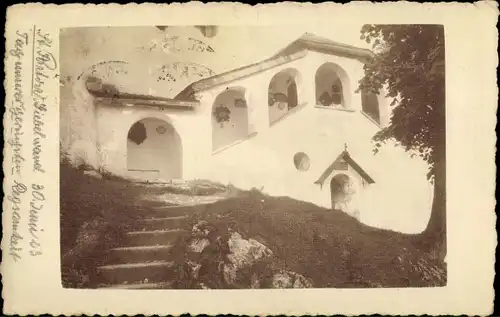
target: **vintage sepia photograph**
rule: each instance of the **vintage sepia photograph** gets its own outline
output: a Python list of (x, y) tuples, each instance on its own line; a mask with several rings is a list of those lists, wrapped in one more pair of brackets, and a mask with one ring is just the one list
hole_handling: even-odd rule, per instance
[(202, 289), (379, 288), (440, 287), (447, 286), (445, 32), (442, 24), (361, 24), (329, 29), (312, 24), (263, 26), (176, 25), (73, 27), (59, 29), (60, 250), (62, 287), (77, 289)]

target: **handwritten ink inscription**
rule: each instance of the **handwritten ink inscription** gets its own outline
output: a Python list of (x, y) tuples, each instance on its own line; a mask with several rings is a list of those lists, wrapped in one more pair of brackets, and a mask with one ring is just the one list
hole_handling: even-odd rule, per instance
[(43, 150), (43, 140), (47, 138), (44, 132), (44, 117), (47, 111), (47, 100), (48, 96), (46, 92), (46, 86), (48, 78), (53, 78), (53, 73), (57, 67), (57, 62), (54, 56), (51, 52), (52, 48), (52, 40), (49, 33), (45, 33), (40, 29), (36, 29), (34, 33), (34, 38), (33, 42), (35, 54), (33, 58), (34, 67), (32, 93), (34, 113), (33, 114), (33, 137), (32, 148), (33, 172), (45, 173), (40, 156)]
[(42, 251), (39, 236), (39, 232), (43, 232), (39, 225), (39, 214), (42, 210), (44, 205), (43, 204), (45, 200), (44, 189), (43, 185), (36, 184), (32, 184), (31, 192), (32, 196), (31, 198), (29, 215), (28, 226), (30, 235), (29, 248), (30, 246), (29, 254), (32, 256), (37, 256), (42, 254)]
[(23, 194), (27, 192), (27, 187), (22, 183), (14, 179), (14, 183), (11, 187), (11, 194), (6, 197), (11, 204), (12, 230), (9, 241), (9, 254), (16, 262), (22, 258), (21, 253), (23, 249), (20, 244), (21, 240), (23, 240), (23, 237), (20, 233), (21, 214), (22, 214), (21, 208), (22, 198)]
[(25, 159), (22, 154), (23, 146), (21, 138), (24, 134), (24, 115), (26, 111), (24, 100), (24, 86), (23, 73), (25, 69), (24, 58), (29, 42), (28, 34), (17, 30), (15, 37), (13, 48), (9, 50), (9, 55), (14, 59), (13, 100), (8, 110), (10, 121), (10, 133), (7, 138), (7, 142), (11, 149), (11, 174), (14, 178), (10, 187), (10, 193), (6, 194), (7, 199), (11, 205), (10, 213), (12, 222), (9, 240), (9, 255), (16, 261), (20, 260), (22, 251), (21, 240), (23, 240), (20, 229), (22, 217), (21, 207), (23, 194), (27, 192), (27, 187), (19, 180)]
[(28, 45), (28, 34), (16, 31), (16, 36), (14, 48), (9, 50), (9, 54), (15, 59), (14, 64), (14, 81), (13, 100), (11, 106), (8, 111), (11, 119), (10, 136), (7, 140), (7, 143), (12, 147), (12, 151), (11, 164), (12, 162), (11, 174), (19, 176), (21, 175), (22, 166), (25, 160), (22, 154), (22, 147), (21, 138), (24, 133), (24, 121), (23, 117), (26, 110), (24, 102), (23, 81), (23, 77), (22, 75), (25, 68), (23, 58), (25, 54), (25, 50)]
[[(51, 79), (55, 78), (54, 73), (57, 68), (57, 61), (53, 54), (53, 42), (50, 34), (34, 26), (31, 34), (17, 30), (13, 38), (14, 42), (8, 51), (9, 57), (13, 59), (12, 100), (8, 107), (9, 129), (6, 138), (9, 149), (5, 156), (11, 156), (12, 167), (10, 175), (6, 175), (6, 182), (10, 183), (6, 188), (6, 198), (10, 205), (9, 211), (12, 223), (8, 241), (8, 253), (15, 262), (22, 260), (25, 247), (22, 242), (27, 242), (27, 253), (31, 256), (38, 256), (42, 254), (42, 246), (40, 234), (43, 230), (40, 225), (40, 218), (46, 197), (44, 191), (45, 185), (39, 183), (27, 184), (22, 181), (22, 172), (27, 167), (23, 166), (26, 161), (23, 155), (23, 150), (27, 145), (23, 139), (25, 127), (28, 102), (26, 100), (31, 94), (32, 104), (32, 158), (33, 164), (32, 169), (34, 173), (45, 173), (41, 158), (43, 151), (43, 140), (47, 138), (45, 131), (45, 116), (49, 108), (49, 96), (47, 87)], [(31, 90), (29, 86), (29, 81), (26, 70), (31, 69)], [(23, 230), (23, 226), (27, 226), (27, 230)], [(31, 66), (29, 63), (31, 57)]]
[[(14, 183), (11, 187), (11, 193), (7, 195), (7, 199), (11, 204), (12, 226), (12, 230), (9, 241), (9, 255), (16, 261), (22, 259), (22, 254), (23, 248), (20, 241), (25, 239), (20, 232), (20, 228), (22, 217), (22, 210), (21, 206), (24, 195), (28, 190), (28, 187), (24, 184), (14, 179)], [(34, 256), (38, 256), (42, 254), (41, 244), (40, 242), (39, 233), (44, 231), (39, 224), (39, 213), (43, 210), (45, 198), (44, 190), (44, 186), (39, 184), (31, 184), (31, 198), (28, 222), (28, 231), (30, 235), (29, 244), (29, 255)]]

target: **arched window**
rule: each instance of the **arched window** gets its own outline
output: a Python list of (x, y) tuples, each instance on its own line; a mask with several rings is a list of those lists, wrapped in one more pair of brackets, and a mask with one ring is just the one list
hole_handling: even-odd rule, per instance
[(316, 95), (316, 104), (320, 106), (344, 107), (349, 108), (349, 90), (350, 92), (349, 81), (346, 73), (339, 65), (332, 63), (325, 63), (319, 67), (315, 75)]
[(271, 123), (277, 121), (298, 105), (298, 86), (300, 79), (298, 71), (295, 69), (285, 69), (274, 75), (270, 82), (268, 90), (269, 121)]
[(363, 92), (361, 93), (362, 103), (362, 111), (369, 117), (378, 124), (380, 124), (380, 112), (378, 99), (378, 95), (374, 93), (370, 92)]
[(247, 102), (245, 96), (245, 89), (241, 87), (233, 87), (228, 88), (217, 96), (213, 104), (212, 111), (212, 149), (215, 150), (247, 137), (249, 133), (249, 123)]

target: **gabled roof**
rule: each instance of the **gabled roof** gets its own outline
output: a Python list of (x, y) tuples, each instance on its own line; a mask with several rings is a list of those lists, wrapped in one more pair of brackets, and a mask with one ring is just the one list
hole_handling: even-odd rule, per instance
[(309, 33), (306, 33), (299, 38), (280, 51), (276, 56), (292, 54), (299, 51), (307, 50), (353, 58), (360, 60), (361, 62), (365, 62), (374, 56), (373, 52), (368, 49), (364, 49), (338, 42)]
[(200, 80), (189, 85), (174, 98), (180, 100), (195, 100), (195, 93), (220, 85), (227, 84), (231, 82), (263, 71), (295, 60), (305, 56), (308, 50), (348, 57), (357, 59), (364, 62), (373, 57), (371, 50), (359, 48), (320, 37), (310, 33), (306, 33), (272, 57), (263, 61), (253, 64), (235, 69), (224, 73)]
[(340, 165), (343, 160), (349, 165), (359, 174), (360, 174), (363, 179), (370, 184), (375, 183), (375, 181), (369, 176), (367, 172), (362, 169), (360, 165), (356, 163), (347, 150), (344, 150), (336, 159), (322, 174), (316, 182), (315, 180), (315, 184), (318, 184), (322, 186), (324, 182), (333, 171)]
[(85, 83), (87, 91), (92, 94), (97, 102), (106, 104), (132, 105), (147, 106), (161, 108), (180, 108), (189, 109), (197, 106), (200, 103), (196, 101), (184, 101), (161, 97), (146, 95), (120, 92), (115, 86), (109, 84), (105, 84), (99, 79), (95, 77), (88, 77)]

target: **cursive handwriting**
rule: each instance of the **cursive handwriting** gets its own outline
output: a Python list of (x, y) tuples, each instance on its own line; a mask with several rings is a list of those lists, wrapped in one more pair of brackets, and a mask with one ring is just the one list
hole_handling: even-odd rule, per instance
[(12, 193), (6, 197), (11, 202), (12, 218), (12, 232), (9, 241), (9, 255), (11, 255), (15, 261), (20, 260), (21, 258), (22, 247), (20, 245), (20, 240), (23, 240), (23, 238), (19, 232), (19, 227), (21, 219), (21, 196), (27, 191), (27, 187), (22, 183), (14, 180), (14, 184), (11, 188)]
[(32, 196), (30, 204), (30, 208), (28, 224), (30, 236), (31, 238), (29, 243), (30, 249), (29, 254), (32, 256), (37, 256), (42, 254), (41, 246), (39, 237), (38, 233), (44, 231), (39, 226), (39, 214), (42, 210), (44, 205), (42, 204), (45, 200), (45, 196), (43, 192), (45, 186), (37, 184), (32, 184)]
[(52, 53), (52, 40), (49, 33), (45, 33), (40, 29), (35, 29), (34, 38), (34, 50), (35, 54), (33, 57), (33, 85), (32, 94), (34, 111), (33, 112), (33, 147), (32, 151), (33, 167), (33, 172), (38, 172), (45, 173), (40, 156), (43, 150), (43, 144), (42, 140), (47, 138), (44, 132), (44, 116), (47, 111), (47, 107), (46, 102), (48, 97), (45, 91), (46, 81), (54, 76), (50, 73), (56, 70), (57, 66), (57, 62)]
[(28, 34), (19, 32), (19, 29), (16, 33), (16, 38), (14, 48), (9, 50), (9, 55), (15, 58), (14, 67), (14, 98), (10, 108), (8, 111), (11, 119), (10, 136), (7, 140), (7, 143), (12, 147), (13, 151), (11, 160), (12, 166), (10, 174), (20, 176), (21, 174), (22, 165), (25, 160), (22, 154), (22, 147), (21, 138), (23, 134), (24, 122), (23, 118), (25, 111), (23, 87), (23, 81), (22, 76), (24, 67), (23, 62), (23, 58), (25, 49), (28, 44)]

